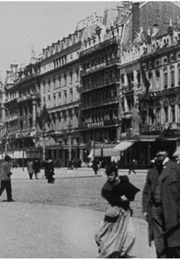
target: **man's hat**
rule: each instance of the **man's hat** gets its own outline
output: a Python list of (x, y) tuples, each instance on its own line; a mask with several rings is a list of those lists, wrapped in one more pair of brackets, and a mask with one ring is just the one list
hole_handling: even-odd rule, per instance
[(167, 155), (167, 151), (160, 151), (155, 155), (158, 156), (166, 156)]

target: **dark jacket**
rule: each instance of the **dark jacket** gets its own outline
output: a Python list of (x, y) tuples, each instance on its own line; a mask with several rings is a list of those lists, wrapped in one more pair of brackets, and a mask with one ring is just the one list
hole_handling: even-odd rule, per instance
[(52, 175), (50, 176), (54, 175), (54, 166), (52, 161), (47, 161), (45, 165), (45, 170), (47, 175)]
[[(140, 190), (134, 186), (134, 185), (129, 182), (129, 178), (126, 176), (120, 176), (120, 182), (118, 181), (116, 181), (113, 183), (106, 182), (102, 189), (102, 196), (113, 206), (119, 206), (125, 209), (126, 210), (128, 209), (130, 204), (129, 202), (134, 200), (136, 193)], [(126, 196), (128, 200), (126, 201), (122, 201), (120, 197), (124, 195)]]
[(40, 171), (40, 165), (39, 161), (35, 160), (33, 163), (33, 166), (35, 173), (39, 173)]
[(119, 177), (120, 181), (113, 189), (114, 195), (116, 197), (120, 197), (124, 195), (126, 196), (126, 197), (129, 201), (133, 201), (135, 199), (135, 195), (141, 190), (135, 186), (130, 182), (128, 177), (126, 175), (122, 175)]
[(3, 181), (9, 181), (10, 179), (11, 173), (12, 175), (10, 168), (10, 163), (6, 161), (2, 161), (0, 167), (0, 180)]
[[(165, 225), (165, 231), (164, 235), (166, 236), (168, 245), (170, 247), (175, 247), (180, 246), (180, 166), (170, 160), (169, 160), (165, 166), (161, 174), (163, 174), (162, 179), (161, 189), (162, 205), (164, 217)], [(143, 192), (143, 196), (142, 201), (143, 212), (147, 212), (149, 217), (149, 240), (150, 244), (153, 239), (152, 226), (151, 220), (152, 196), (156, 181), (159, 175), (156, 165), (154, 167), (149, 169), (145, 185)]]

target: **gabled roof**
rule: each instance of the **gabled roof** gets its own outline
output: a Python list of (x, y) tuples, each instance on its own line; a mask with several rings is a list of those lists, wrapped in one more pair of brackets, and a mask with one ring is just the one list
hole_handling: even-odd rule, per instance
[[(147, 30), (148, 32), (149, 28), (152, 33), (153, 25), (157, 25), (159, 30), (155, 36), (156, 37), (161, 37), (167, 34), (168, 32), (168, 27), (170, 24), (170, 19), (172, 22), (172, 26), (175, 28), (180, 28), (180, 2), (152, 1), (146, 1), (148, 2), (143, 2), (139, 5), (140, 11), (140, 26), (138, 34), (140, 31), (142, 27), (143, 29), (143, 37), (147, 37)], [(132, 12), (130, 16), (128, 22), (127, 21), (126, 26), (124, 34), (123, 43), (122, 45), (127, 47), (129, 45), (127, 44), (132, 44)]]

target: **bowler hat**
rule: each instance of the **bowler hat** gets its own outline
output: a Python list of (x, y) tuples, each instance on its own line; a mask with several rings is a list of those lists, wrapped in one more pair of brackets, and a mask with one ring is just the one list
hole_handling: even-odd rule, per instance
[(158, 156), (166, 156), (167, 155), (167, 151), (160, 151), (155, 155)]

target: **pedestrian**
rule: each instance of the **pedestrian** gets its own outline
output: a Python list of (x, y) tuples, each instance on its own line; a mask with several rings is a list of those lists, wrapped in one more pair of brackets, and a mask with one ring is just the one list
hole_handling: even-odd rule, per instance
[(40, 171), (40, 164), (38, 160), (36, 159), (33, 164), (34, 171), (35, 175), (35, 178), (38, 179), (38, 174)]
[(46, 178), (47, 178), (48, 183), (54, 183), (54, 179), (55, 180), (53, 176), (54, 176), (54, 167), (53, 163), (51, 159), (48, 159), (45, 165)]
[(157, 153), (156, 156), (157, 157), (154, 163), (153, 167), (149, 168), (147, 175), (146, 182), (143, 191), (142, 205), (144, 218), (148, 221), (149, 229), (149, 246), (154, 239), (154, 242), (156, 250), (157, 258), (180, 258), (180, 166), (175, 162), (169, 159), (168, 153), (168, 149), (164, 148)]
[(98, 163), (96, 159), (94, 159), (92, 163), (92, 167), (95, 174), (96, 176), (98, 172)]
[(5, 155), (4, 159), (1, 163), (0, 172), (0, 178), (1, 182), (0, 195), (1, 196), (4, 190), (6, 190), (7, 196), (7, 200), (8, 202), (12, 202), (15, 200), (12, 197), (12, 193), (11, 178), (10, 176), (12, 175), (10, 163), (11, 159), (11, 157), (7, 155)]
[(135, 175), (136, 173), (134, 169), (135, 163), (136, 162), (133, 158), (133, 161), (132, 159), (129, 165), (129, 175), (131, 172), (132, 171)]
[(28, 163), (27, 161), (27, 169), (29, 176), (30, 181), (33, 177), (34, 172), (34, 168), (32, 159), (29, 159)]
[(135, 195), (139, 190), (133, 185), (129, 182), (128, 176), (125, 176), (125, 180), (121, 177), (120, 181), (118, 180), (117, 167), (109, 166), (106, 170), (107, 180), (102, 189), (101, 193), (103, 198), (106, 199), (109, 204), (109, 206), (105, 214), (104, 220), (95, 236), (95, 240), (98, 246), (99, 250), (99, 258), (126, 258), (130, 256), (135, 242), (135, 229), (131, 218), (132, 214), (132, 210), (130, 210), (130, 201), (134, 200)]

